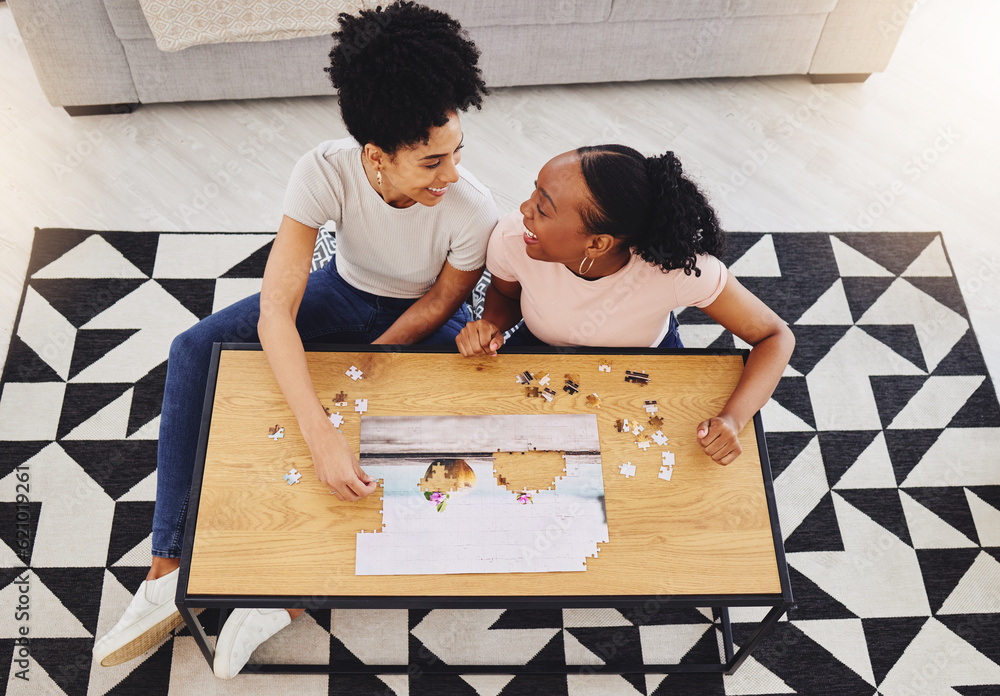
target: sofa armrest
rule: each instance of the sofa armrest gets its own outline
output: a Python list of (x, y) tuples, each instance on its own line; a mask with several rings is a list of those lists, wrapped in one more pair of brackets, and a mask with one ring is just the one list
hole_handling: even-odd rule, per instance
[(138, 98), (122, 43), (115, 34), (102, 0), (8, 0), (12, 13), (39, 82), (50, 103), (55, 106), (73, 106), (136, 103)]
[(812, 59), (809, 75), (839, 74), (866, 74), (883, 71), (889, 62), (908, 17), (910, 8), (915, 3), (899, 0), (839, 0), (834, 10), (829, 14)]

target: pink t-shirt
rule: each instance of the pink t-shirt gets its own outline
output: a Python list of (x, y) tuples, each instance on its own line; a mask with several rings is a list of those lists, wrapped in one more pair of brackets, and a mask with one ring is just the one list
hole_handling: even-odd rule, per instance
[(623, 268), (611, 275), (590, 281), (581, 279), (562, 264), (534, 260), (527, 255), (523, 237), (523, 216), (515, 211), (502, 217), (492, 232), (487, 251), (487, 267), (495, 277), (521, 285), (521, 309), (526, 325), (537, 338), (550, 345), (629, 347), (655, 347), (667, 336), (670, 312), (680, 306), (709, 306), (723, 290), (728, 275), (725, 265), (712, 255), (700, 255), (697, 260), (700, 277), (677, 270), (667, 272), (635, 255)]

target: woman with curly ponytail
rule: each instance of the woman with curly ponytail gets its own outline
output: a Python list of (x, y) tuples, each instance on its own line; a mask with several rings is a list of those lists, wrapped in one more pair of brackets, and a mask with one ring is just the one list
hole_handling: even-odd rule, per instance
[[(210, 315), (176, 337), (170, 347), (157, 452), (157, 492), (153, 520), (151, 569), (121, 619), (94, 647), (94, 658), (105, 667), (136, 658), (161, 641), (181, 620), (174, 603), (206, 381), (214, 342), (260, 342), (273, 374), (308, 445), (317, 478), (340, 501), (356, 501), (372, 493), (378, 485), (363, 471), (348, 441), (325, 415), (308, 371), (303, 343), (451, 343), (470, 317), (463, 302), (482, 274), (488, 238), (499, 216), (489, 191), (460, 165), (463, 134), (459, 113), (480, 105), (487, 91), (478, 64), (479, 51), (456, 20), (444, 13), (412, 2), (399, 1), (355, 14), (341, 14), (333, 48), (326, 70), (339, 96), (340, 115), (351, 137), (322, 142), (298, 159), (286, 190), (281, 221), (267, 260), (261, 292)], [(303, 609), (240, 609), (230, 615), (216, 643), (214, 670), (217, 677), (230, 679), (241, 671), (255, 648), (302, 613)], [(323, 269), (309, 273), (318, 230), (330, 220), (336, 225), (337, 254)]]
[(491, 235), (486, 264), (492, 275), (482, 319), (467, 324), (455, 341), (463, 356), (495, 355), (504, 342), (504, 332), (524, 320), (524, 325), (513, 333), (507, 345), (546, 345), (624, 347), (681, 347), (672, 310), (684, 306), (694, 306), (753, 347), (739, 383), (721, 413), (694, 426), (705, 453), (721, 464), (729, 464), (742, 453), (737, 434), (770, 397), (792, 353), (795, 338), (782, 320), (735, 279), (718, 257), (725, 241), (715, 213), (698, 187), (683, 174), (681, 163), (672, 152), (649, 158), (622, 144), (579, 148), (553, 158), (540, 170), (533, 195), (514, 212), (502, 217)]

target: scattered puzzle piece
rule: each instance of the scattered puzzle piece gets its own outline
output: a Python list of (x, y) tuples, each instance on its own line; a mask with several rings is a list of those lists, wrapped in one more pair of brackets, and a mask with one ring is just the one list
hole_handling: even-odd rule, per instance
[(551, 402), (556, 394), (556, 392), (551, 389), (547, 387), (539, 394), (549, 402)]
[(644, 404), (645, 411), (650, 414), (656, 413), (658, 409), (657, 402), (654, 400), (646, 400)]
[(653, 415), (648, 421), (650, 425), (655, 428), (660, 428), (663, 424), (663, 419), (657, 415)]
[(283, 438), (284, 432), (284, 428), (278, 425), (276, 425), (269, 429), (269, 439), (276, 441)]
[(329, 420), (335, 427), (340, 428), (345, 420), (338, 411), (337, 413), (329, 415)]
[(539, 397), (539, 390), (537, 386), (528, 386), (525, 388), (526, 396), (529, 397)]
[(576, 394), (579, 390), (579, 382), (578, 378), (574, 379), (575, 375), (566, 375), (566, 381), (563, 390), (568, 393), (572, 395)]
[(601, 399), (596, 393), (592, 393), (586, 397), (587, 405), (593, 407), (600, 407), (601, 403)]
[(355, 399), (355, 411), (361, 414), (367, 411), (368, 405), (368, 399)]
[(533, 375), (528, 371), (524, 371), (516, 377), (517, 383), (526, 385), (530, 383), (533, 379)]
[(551, 380), (550, 381), (550, 377), (547, 373), (545, 376), (538, 380), (540, 385), (543, 387), (547, 386)]
[(339, 392), (334, 398), (334, 405), (340, 407), (347, 406), (348, 396), (345, 392)]
[(647, 373), (643, 371), (626, 370), (625, 382), (634, 383), (643, 386), (649, 383), (650, 379)]
[(301, 475), (295, 468), (291, 468), (289, 472), (284, 475), (283, 478), (289, 485), (293, 485), (299, 482)]
[(636, 443), (639, 449), (645, 451), (649, 448), (651, 443), (648, 441), (638, 441)]
[(629, 423), (627, 418), (625, 419), (618, 419), (616, 422), (616, 430), (621, 433), (630, 432), (631, 430)]
[(657, 445), (661, 446), (665, 445), (668, 439), (660, 430), (658, 430), (651, 435), (652, 439)]
[(611, 372), (611, 366), (610, 362), (606, 361), (601, 361), (598, 366), (598, 370), (604, 372)]
[(643, 432), (644, 428), (641, 424), (635, 423), (631, 431), (633, 435), (639, 436), (639, 433)]
[(635, 475), (636, 468), (631, 462), (627, 462), (620, 465), (619, 469), (621, 474), (628, 478), (629, 478)]
[(348, 376), (353, 380), (356, 381), (362, 378), (363, 372), (355, 366), (353, 365), (344, 373)]
[(659, 471), (658, 478), (669, 481), (671, 480), (673, 470), (675, 461), (674, 458), (674, 453), (670, 452), (662, 452), (662, 464)]

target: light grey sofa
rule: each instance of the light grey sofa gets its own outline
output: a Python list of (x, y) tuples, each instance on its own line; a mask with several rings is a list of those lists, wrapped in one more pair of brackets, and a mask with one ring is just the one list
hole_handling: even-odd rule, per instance
[[(426, 4), (448, 12), (462, 22), (481, 50), (484, 75), (491, 86), (793, 74), (809, 75), (814, 81), (860, 81), (887, 66), (905, 22), (907, 4), (898, 0), (426, 0)], [(323, 70), (332, 44), (329, 36), (273, 41), (196, 46), (176, 52), (161, 52), (156, 45), (137, 0), (8, 0), (44, 93), (51, 103), (75, 115), (125, 110), (138, 103), (279, 97), (329, 94), (333, 91)]]

